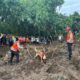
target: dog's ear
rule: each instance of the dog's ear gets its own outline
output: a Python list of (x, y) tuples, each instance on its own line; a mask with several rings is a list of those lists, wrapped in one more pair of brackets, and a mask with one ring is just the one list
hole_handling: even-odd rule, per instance
[(36, 53), (38, 51), (36, 47), (35, 47), (34, 51), (35, 50)]
[(45, 52), (45, 48), (43, 46), (42, 51)]

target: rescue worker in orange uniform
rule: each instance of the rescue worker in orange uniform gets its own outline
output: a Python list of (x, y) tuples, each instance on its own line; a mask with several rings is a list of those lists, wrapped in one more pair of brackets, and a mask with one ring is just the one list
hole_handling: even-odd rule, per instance
[(74, 34), (72, 32), (70, 27), (66, 27), (67, 35), (66, 41), (67, 43), (69, 55), (69, 60), (71, 60), (72, 54), (72, 46), (74, 42)]
[(17, 38), (15, 43), (12, 45), (10, 49), (11, 49), (11, 57), (9, 62), (11, 65), (14, 57), (15, 55), (16, 57), (16, 63), (19, 63), (19, 53), (21, 46), (20, 45), (21, 39), (19, 39)]

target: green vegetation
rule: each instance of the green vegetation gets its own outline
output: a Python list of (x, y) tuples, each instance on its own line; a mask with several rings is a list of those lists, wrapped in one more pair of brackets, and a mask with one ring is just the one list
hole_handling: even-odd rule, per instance
[(79, 27), (80, 29), (80, 23), (79, 25), (80, 20), (80, 16), (76, 11), (73, 15), (67, 16), (57, 13), (56, 10), (57, 7), (61, 7), (61, 6), (64, 2), (64, 0), (0, 0), (0, 33), (5, 33), (19, 35), (23, 35), (27, 34), (31, 36), (31, 35), (36, 36), (49, 36), (47, 37), (51, 36), (54, 37), (61, 33), (65, 33), (64, 30), (67, 25), (70, 25), (73, 29), (74, 32), (75, 28), (75, 27)]

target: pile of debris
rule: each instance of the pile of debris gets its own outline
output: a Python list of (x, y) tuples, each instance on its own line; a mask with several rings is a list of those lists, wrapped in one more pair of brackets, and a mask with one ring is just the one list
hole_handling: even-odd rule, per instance
[[(27, 50), (24, 50), (21, 52), (25, 54), (23, 55), (21, 55), (21, 60), (19, 64), (9, 65), (8, 64), (2, 65), (0, 67), (0, 80), (80, 80), (80, 69), (79, 64), (80, 63), (76, 64), (74, 64), (78, 62), (77, 58), (80, 55), (78, 55), (79, 51), (78, 47), (75, 48), (73, 52), (73, 58), (70, 62), (67, 58), (68, 54), (67, 55), (67, 50), (63, 47), (65, 47), (64, 43), (56, 43), (53, 45), (49, 45), (45, 46), (41, 45), (31, 45), (30, 49), (29, 47), (30, 53), (29, 55), (26, 51)], [(35, 53), (34, 47), (36, 46), (37, 47), (44, 47), (46, 48), (46, 52), (47, 60), (46, 64), (40, 62), (40, 60), (39, 60), (35, 58), (34, 59)], [(79, 67), (77, 69), (76, 65)], [(74, 56), (78, 56), (76, 57)]]

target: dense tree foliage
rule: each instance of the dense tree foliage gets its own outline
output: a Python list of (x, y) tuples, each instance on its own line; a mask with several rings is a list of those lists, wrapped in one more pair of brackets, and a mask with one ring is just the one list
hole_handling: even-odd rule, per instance
[[(77, 28), (79, 25), (80, 20), (80, 16), (76, 11), (73, 15), (67, 16), (65, 16), (56, 12), (56, 8), (61, 6), (64, 2), (64, 0), (0, 0), (0, 33), (6, 33), (19, 35), (23, 35), (27, 34), (31, 36), (31, 35), (36, 36), (49, 36), (47, 37), (51, 36), (54, 37), (61, 33), (64, 33), (65, 26), (70, 25), (73, 29), (75, 25)], [(75, 30), (74, 28), (73, 30)]]

